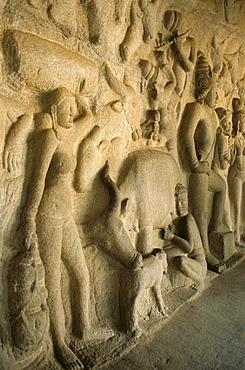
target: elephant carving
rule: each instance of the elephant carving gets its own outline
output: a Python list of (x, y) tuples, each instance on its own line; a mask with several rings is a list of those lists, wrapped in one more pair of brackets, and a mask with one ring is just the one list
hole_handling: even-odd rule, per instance
[(162, 229), (172, 219), (171, 214), (175, 212), (174, 193), (175, 184), (180, 180), (180, 174), (178, 166), (174, 158), (168, 153), (161, 150), (153, 149), (141, 149), (133, 152), (127, 157), (122, 166), (118, 182), (118, 186), (122, 202), (121, 212), (125, 226), (127, 230), (132, 229), (137, 233), (136, 242), (136, 250), (145, 255), (152, 252), (154, 248), (152, 240), (152, 233), (154, 229)]
[[(179, 167), (173, 157), (169, 154), (160, 150), (152, 149), (143, 149), (132, 152), (123, 162), (119, 177), (118, 185), (109, 177), (109, 167), (107, 163), (101, 173), (103, 182), (109, 193), (110, 200), (108, 206), (101, 214), (90, 220), (85, 224), (84, 231), (88, 235), (91, 242), (98, 246), (125, 267), (130, 269), (134, 269), (142, 266), (143, 259), (142, 255), (148, 255), (155, 248), (152, 244), (152, 233), (154, 229), (160, 229), (166, 227), (172, 220), (171, 213), (175, 211), (174, 190), (176, 183), (180, 181)], [(129, 230), (133, 228), (137, 231), (136, 246), (129, 236)], [(129, 225), (130, 220), (134, 220), (135, 224)]]

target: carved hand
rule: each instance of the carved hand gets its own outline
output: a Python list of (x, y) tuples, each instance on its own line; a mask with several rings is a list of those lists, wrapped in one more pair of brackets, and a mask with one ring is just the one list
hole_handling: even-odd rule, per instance
[(16, 177), (20, 176), (21, 174), (20, 166), (19, 164), (20, 160), (20, 156), (18, 152), (19, 152), (18, 148), (14, 145), (12, 145), (12, 142), (7, 142), (9, 143), (6, 143), (3, 154), (3, 167), (11, 176)]
[(176, 45), (177, 49), (181, 50), (182, 48), (183, 42), (182, 37), (177, 35), (173, 40), (175, 45)]
[(33, 219), (29, 219), (22, 222), (22, 231), (24, 248), (27, 250), (29, 250), (33, 245), (37, 245), (38, 241), (36, 231), (36, 227), (35, 220)]
[(6, 138), (6, 141), (3, 153), (3, 167), (11, 176), (16, 177), (20, 176), (21, 172), (22, 152), (23, 146), (27, 137), (27, 133), (30, 128), (32, 123), (33, 117), (32, 113), (27, 113), (18, 118), (17, 122), (14, 123), (9, 132)]
[(134, 141), (138, 141), (136, 140), (140, 139), (141, 135), (141, 133), (139, 129), (137, 129), (133, 131), (132, 134), (132, 140)]
[(210, 171), (209, 165), (207, 161), (200, 161), (202, 162), (198, 162), (198, 164), (194, 166), (192, 166), (192, 172), (197, 173), (205, 173), (209, 175)]
[(229, 151), (225, 151), (223, 156), (225, 161), (227, 161), (229, 164), (231, 161), (231, 157), (229, 153), (227, 152)]
[(163, 239), (168, 240), (172, 240), (174, 236), (174, 235), (171, 231), (169, 227), (165, 227), (167, 228), (164, 228), (164, 232)]

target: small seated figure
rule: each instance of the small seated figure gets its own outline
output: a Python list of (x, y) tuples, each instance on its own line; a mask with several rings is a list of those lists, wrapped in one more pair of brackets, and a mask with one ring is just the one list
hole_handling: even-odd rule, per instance
[(167, 308), (163, 302), (161, 291), (161, 285), (162, 277), (167, 271), (167, 260), (165, 251), (158, 249), (154, 249), (151, 254), (144, 257), (143, 262), (143, 267), (132, 270), (125, 270), (121, 276), (121, 304), (124, 304), (124, 307), (121, 307), (124, 314), (123, 318), (125, 321), (125, 326), (127, 333), (133, 337), (138, 337), (143, 333), (139, 326), (138, 313), (139, 306), (143, 301), (142, 299), (147, 289), (151, 289), (153, 291), (158, 309), (161, 314), (166, 317), (169, 316), (164, 312)]
[(164, 150), (170, 151), (171, 149), (172, 139), (167, 139), (160, 131), (160, 112), (157, 110), (148, 110), (147, 113), (146, 121), (142, 123), (140, 127), (141, 127), (142, 138), (141, 139), (147, 147), (152, 148), (152, 147), (157, 148)]
[(148, 118), (142, 125), (141, 123), (142, 137), (149, 139), (158, 140), (159, 128), (160, 115), (158, 111), (156, 110), (152, 110), (148, 111)]
[(44, 347), (47, 339), (49, 324), (49, 312), (46, 300), (47, 298), (47, 291), (44, 280), (44, 267), (42, 262), (36, 245), (32, 245), (30, 249), (26, 251), (20, 251), (10, 262), (8, 270), (8, 304), (11, 330), (14, 346), (14, 352), (16, 357), (23, 355), (32, 357)]
[[(174, 224), (164, 229), (164, 233), (163, 238), (166, 240), (170, 240), (187, 255), (176, 256), (174, 259), (174, 263), (182, 273), (194, 281), (193, 288), (199, 291), (205, 288), (205, 278), (207, 270), (207, 265), (204, 251), (199, 231), (194, 218), (188, 211), (188, 207), (187, 190), (184, 185), (178, 183), (175, 188), (176, 208), (176, 212), (179, 217), (175, 220)], [(172, 233), (174, 228), (176, 229), (176, 234)]]

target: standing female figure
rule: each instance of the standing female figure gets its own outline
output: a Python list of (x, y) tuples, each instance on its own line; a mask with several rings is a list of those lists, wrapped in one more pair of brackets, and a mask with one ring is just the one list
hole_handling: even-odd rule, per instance
[(241, 235), (244, 230), (242, 232), (241, 228), (244, 223), (242, 220), (242, 206), (244, 201), (245, 183), (245, 113), (244, 104), (242, 100), (234, 97), (233, 102), (233, 107), (234, 111), (233, 116), (233, 129), (235, 152), (233, 160), (234, 160), (233, 164), (230, 166), (228, 174), (228, 186), (230, 203), (232, 224), (232, 228), (234, 232), (236, 244), (240, 245), (241, 241)]
[(34, 146), (33, 172), (30, 181), (25, 206), (21, 214), (22, 228), (25, 249), (29, 249), (32, 245), (38, 243), (40, 255), (45, 269), (45, 282), (48, 292), (48, 303), (50, 319), (50, 327), (56, 356), (65, 369), (83, 369), (83, 364), (69, 348), (65, 341), (65, 318), (61, 292), (61, 260), (65, 264), (71, 279), (71, 285), (76, 293), (77, 310), (75, 314), (77, 321), (76, 328), (83, 337), (89, 328), (88, 308), (89, 298), (89, 275), (84, 256), (81, 243), (76, 225), (72, 215), (71, 177), (76, 165), (76, 159), (73, 153), (73, 144), (83, 133), (93, 116), (87, 106), (83, 106), (84, 114), (73, 122), (76, 109), (75, 98), (64, 86), (51, 92), (49, 97), (50, 113), (39, 114), (39, 127), (36, 131)]

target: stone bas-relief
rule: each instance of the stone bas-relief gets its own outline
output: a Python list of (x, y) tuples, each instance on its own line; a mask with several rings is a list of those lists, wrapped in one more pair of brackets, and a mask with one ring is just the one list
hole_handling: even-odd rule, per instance
[(145, 256), (142, 266), (131, 271), (127, 270), (124, 270), (121, 277), (120, 294), (120, 298), (122, 319), (124, 322), (126, 332), (133, 337), (139, 337), (142, 333), (139, 324), (138, 312), (137, 311), (141, 303), (140, 300), (144, 302), (146, 291), (150, 289), (152, 290), (154, 295), (159, 312), (166, 317), (168, 316), (166, 312), (167, 308), (164, 304), (161, 291), (161, 285), (162, 277), (167, 271), (167, 260), (166, 253), (160, 249), (155, 249), (150, 254)]
[(176, 210), (178, 217), (173, 222), (173, 223), (163, 230), (163, 238), (170, 241), (184, 253), (185, 255), (175, 256), (173, 262), (183, 274), (192, 279), (195, 285), (195, 289), (200, 290), (204, 288), (207, 267), (205, 255), (199, 231), (196, 222), (192, 215), (188, 213), (187, 189), (182, 184), (178, 183), (175, 188)]
[(188, 298), (203, 291), (210, 276), (216, 275), (244, 256), (245, 240), (244, 185), (245, 126), (244, 121), (245, 30), (242, 15), (245, 11), (245, 3), (227, 0), (222, 7), (212, 0), (204, 1), (115, 0), (21, 1), (7, 0), (1, 8), (1, 66), (0, 105), (2, 121), (0, 132), (1, 229), (0, 340), (0, 361), (3, 369), (77, 369), (98, 367), (136, 345), (138, 336), (143, 338), (155, 328), (174, 318), (171, 314), (179, 307), (174, 294)]
[(48, 330), (49, 320), (49, 316), (48, 307), (46, 302), (47, 296), (47, 291), (45, 287), (44, 274), (44, 268), (36, 246), (35, 246), (24, 252), (19, 252), (13, 259), (9, 267), (8, 279), (9, 309), (11, 330), (16, 352), (16, 357), (20, 358), (24, 358), (28, 352), (36, 354), (34, 352), (44, 350)]
[[(75, 167), (75, 158), (72, 152), (72, 140), (77, 140), (82, 133), (91, 118), (91, 114), (88, 110), (82, 117), (77, 118), (80, 122), (73, 123), (73, 118), (75, 114), (75, 99), (67, 88), (61, 87), (52, 92), (49, 98), (50, 112), (43, 116), (36, 134), (35, 155), (33, 159), (33, 170), (29, 185), (25, 204), (21, 216), (21, 229), (23, 234), (24, 246), (28, 250), (33, 243), (37, 243), (44, 266), (45, 272), (45, 282), (48, 292), (47, 303), (49, 308), (50, 326), (55, 352), (59, 361), (66, 367), (82, 368), (82, 363), (68, 347), (65, 341), (65, 321), (60, 284), (61, 277), (60, 264), (62, 260), (74, 280), (72, 288), (76, 290), (77, 314), (79, 318), (79, 322), (76, 328), (80, 336), (85, 336), (89, 328), (89, 315), (88, 311), (89, 291), (89, 276), (80, 239), (72, 214), (72, 207), (70, 193), (69, 176)], [(35, 156), (38, 158), (39, 164), (36, 163)]]
[(230, 203), (232, 215), (233, 227), (236, 243), (239, 245), (241, 241), (241, 237), (244, 236), (244, 224), (242, 212), (243, 210), (242, 202), (244, 201), (244, 166), (245, 161), (244, 157), (245, 153), (245, 116), (244, 103), (241, 99), (235, 98), (233, 100), (233, 116), (232, 120), (233, 124), (233, 133), (234, 147), (233, 158), (228, 174), (228, 183), (229, 189)]
[(216, 232), (223, 232), (223, 216), (225, 197), (225, 181), (211, 168), (216, 137), (216, 132), (218, 124), (218, 118), (214, 109), (217, 103), (218, 96), (215, 78), (208, 64), (204, 55), (200, 54), (197, 61), (196, 72), (196, 94), (197, 102), (187, 104), (180, 123), (179, 142), (182, 152), (182, 157), (186, 164), (190, 173), (190, 194), (191, 209), (199, 228), (208, 264), (211, 268), (220, 269), (219, 262), (210, 252), (208, 238), (208, 191), (214, 192), (212, 214), (212, 230)]

